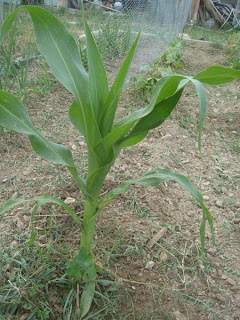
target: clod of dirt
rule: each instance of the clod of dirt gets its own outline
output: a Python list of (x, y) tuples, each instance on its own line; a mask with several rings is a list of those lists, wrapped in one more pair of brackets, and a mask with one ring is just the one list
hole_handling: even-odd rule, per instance
[(230, 285), (235, 286), (237, 284), (236, 281), (230, 278), (226, 278), (228, 279), (226, 280)]

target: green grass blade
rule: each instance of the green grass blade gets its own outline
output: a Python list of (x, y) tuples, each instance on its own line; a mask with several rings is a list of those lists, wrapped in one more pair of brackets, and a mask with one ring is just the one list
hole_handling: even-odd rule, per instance
[(222, 84), (238, 79), (240, 79), (240, 71), (231, 68), (227, 68), (219, 66), (212, 66), (198, 73), (193, 78), (203, 83), (204, 83), (212, 85), (218, 85)]
[(24, 203), (28, 201), (23, 199), (17, 198), (13, 199), (11, 199), (3, 204), (0, 208), (0, 215), (2, 215), (3, 214), (17, 205), (21, 203)]

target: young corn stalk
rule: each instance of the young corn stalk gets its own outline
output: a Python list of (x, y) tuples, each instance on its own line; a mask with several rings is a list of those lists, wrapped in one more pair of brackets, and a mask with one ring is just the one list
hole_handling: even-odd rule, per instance
[(147, 106), (128, 115), (117, 122), (114, 121), (118, 102), (139, 37), (134, 41), (121, 67), (110, 90), (105, 69), (94, 39), (86, 22), (85, 29), (87, 45), (88, 67), (88, 73), (84, 69), (76, 43), (71, 35), (67, 30), (53, 15), (41, 8), (26, 6), (16, 10), (6, 20), (3, 26), (0, 41), (0, 45), (19, 11), (26, 10), (30, 15), (34, 25), (34, 30), (38, 47), (58, 81), (73, 94), (73, 102), (69, 110), (69, 116), (70, 120), (84, 138), (88, 148), (88, 165), (87, 178), (83, 179), (76, 168), (71, 152), (68, 148), (50, 141), (43, 137), (32, 124), (31, 120), (26, 110), (19, 100), (7, 92), (0, 91), (0, 126), (28, 135), (32, 146), (36, 153), (44, 159), (65, 166), (69, 171), (84, 196), (84, 210), (82, 222), (72, 209), (59, 199), (43, 196), (28, 200), (20, 199), (12, 199), (0, 208), (0, 214), (20, 203), (28, 201), (36, 201), (33, 211), (33, 217), (41, 205), (50, 202), (63, 206), (70, 214), (81, 230), (80, 248), (79, 254), (73, 262), (68, 263), (67, 274), (75, 277), (77, 281), (86, 282), (81, 294), (80, 315), (80, 320), (88, 313), (93, 299), (97, 270), (91, 250), (97, 217), (105, 206), (117, 195), (128, 190), (131, 185), (156, 186), (162, 182), (171, 180), (175, 181), (187, 189), (201, 206), (203, 214), (200, 229), (200, 236), (202, 247), (204, 249), (205, 226), (208, 220), (214, 243), (214, 233), (212, 216), (204, 204), (202, 196), (185, 176), (163, 169), (156, 169), (147, 173), (135, 180), (129, 180), (122, 183), (115, 189), (109, 192), (105, 197), (100, 199), (99, 195), (107, 175), (116, 158), (122, 149), (137, 144), (145, 138), (150, 130), (159, 126), (167, 119), (177, 104), (187, 84), (193, 83), (199, 96), (200, 104), (199, 149), (202, 128), (206, 110), (206, 96), (202, 83), (214, 85), (222, 84), (240, 78), (240, 71), (216, 66), (211, 67), (193, 76), (173, 75), (162, 78), (156, 85), (150, 102)]

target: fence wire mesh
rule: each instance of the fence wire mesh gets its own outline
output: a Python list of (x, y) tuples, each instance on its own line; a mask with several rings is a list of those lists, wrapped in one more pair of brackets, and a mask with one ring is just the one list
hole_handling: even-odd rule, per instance
[(137, 35), (141, 31), (140, 39), (130, 72), (130, 75), (144, 71), (147, 67), (165, 51), (170, 43), (176, 38), (176, 35), (182, 32), (191, 9), (192, 0), (126, 0), (122, 2), (115, 0), (115, 2), (96, 2), (91, 5), (91, 9), (95, 18), (92, 26), (102, 55), (106, 64), (111, 60), (112, 68), (115, 62), (120, 62), (125, 55), (133, 40)]

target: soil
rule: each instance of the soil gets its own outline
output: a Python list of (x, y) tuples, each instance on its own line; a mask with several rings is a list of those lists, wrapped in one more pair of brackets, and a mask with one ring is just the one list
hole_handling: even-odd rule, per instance
[[(121, 284), (117, 292), (119, 298), (115, 314), (121, 314), (123, 319), (154, 319), (159, 320), (172, 319), (176, 320), (199, 319), (240, 320), (240, 194), (239, 190), (240, 170), (239, 164), (240, 142), (240, 81), (216, 87), (206, 86), (208, 101), (208, 109), (202, 137), (202, 153), (200, 154), (197, 147), (198, 99), (193, 87), (187, 88), (177, 108), (169, 119), (161, 127), (151, 131), (147, 138), (138, 145), (123, 151), (120, 155), (107, 178), (103, 192), (107, 192), (124, 180), (135, 177), (154, 168), (167, 168), (188, 176), (203, 194), (206, 205), (213, 215), (215, 228), (216, 246), (212, 246), (209, 228), (206, 233), (206, 257), (203, 262), (200, 253), (199, 228), (201, 220), (201, 210), (186, 191), (172, 181), (153, 188), (134, 187), (128, 192), (114, 199), (103, 211), (98, 220), (95, 249), (97, 264), (107, 271), (107, 277)], [(68, 173), (64, 168), (50, 164), (40, 159), (32, 152), (28, 139), (24, 136), (9, 132), (1, 134), (0, 145), (1, 158), (0, 169), (0, 204), (11, 198), (30, 198), (36, 195), (48, 194), (60, 196), (64, 201), (68, 196), (77, 200), (72, 205), (81, 217), (82, 198)], [(34, 123), (44, 135), (71, 148), (75, 159), (79, 159), (79, 165), (86, 165), (86, 145), (75, 129), (68, 126), (67, 111), (72, 97), (58, 84), (54, 82), (50, 92), (39, 97), (34, 92), (29, 94), (26, 104)], [(183, 58), (184, 74), (191, 75), (213, 64), (225, 65), (226, 59), (222, 50), (215, 48), (208, 43), (187, 42)], [(30, 231), (31, 205), (21, 206), (2, 215), (0, 222), (0, 233), (4, 236), (5, 246), (13, 241), (15, 235)], [(62, 227), (62, 234), (57, 246), (69, 244), (72, 252), (77, 251), (79, 234), (71, 219), (65, 220), (66, 213), (60, 209), (54, 213), (54, 223)], [(49, 207), (44, 207), (34, 219), (37, 232), (37, 241), (44, 246), (47, 238), (40, 237), (41, 231), (46, 230), (46, 237), (52, 236), (49, 230)], [(120, 104), (118, 117), (135, 106), (141, 104), (133, 90), (130, 88), (125, 91)], [(61, 302), (50, 296), (56, 315), (49, 318), (54, 320), (61, 316)], [(36, 65), (32, 63), (30, 71), (34, 75)], [(154, 242), (158, 234), (162, 229), (162, 236)], [(105, 319), (111, 319), (105, 310)], [(22, 314), (26, 313), (23, 307)]]

